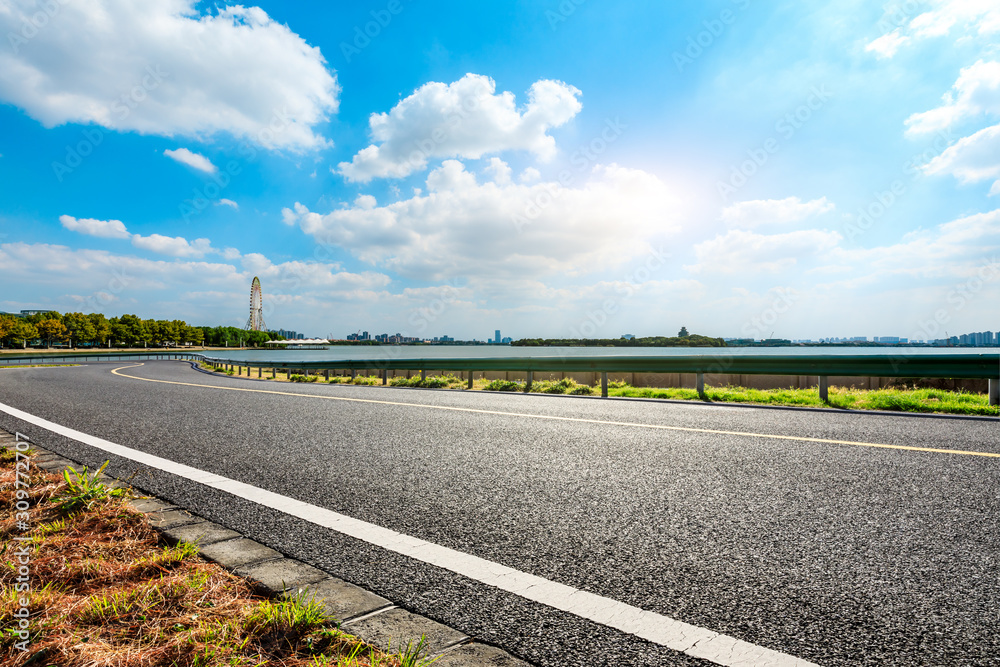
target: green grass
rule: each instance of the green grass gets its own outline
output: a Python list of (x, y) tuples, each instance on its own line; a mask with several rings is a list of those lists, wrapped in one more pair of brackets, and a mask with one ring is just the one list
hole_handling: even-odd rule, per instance
[(431, 388), (444, 388), (463, 385), (463, 380), (451, 374), (436, 376), (429, 376), (423, 379), (417, 376), (411, 378), (399, 377), (390, 378), (389, 383), (392, 386), (416, 387)]
[(792, 388), (765, 390), (731, 386), (723, 387), (707, 387), (705, 398), (699, 397), (695, 389), (632, 387), (623, 383), (613, 388), (609, 382), (609, 396), (685, 400), (706, 400), (710, 402), (743, 403), (771, 405), (826, 407), (861, 410), (878, 410), (908, 412), (1000, 416), (1000, 408), (988, 405), (988, 397), (984, 394), (979, 394), (932, 389), (904, 388), (888, 388), (876, 390), (865, 390), (836, 387), (829, 388), (829, 403), (821, 402), (817, 388), (799, 389)]
[(111, 498), (124, 496), (128, 493), (123, 489), (110, 486), (99, 480), (100, 476), (109, 464), (109, 460), (105, 462), (97, 471), (90, 472), (85, 465), (80, 473), (70, 467), (62, 473), (67, 485), (63, 493), (53, 498), (59, 510), (66, 514), (82, 509), (89, 509), (96, 504), (103, 502)]

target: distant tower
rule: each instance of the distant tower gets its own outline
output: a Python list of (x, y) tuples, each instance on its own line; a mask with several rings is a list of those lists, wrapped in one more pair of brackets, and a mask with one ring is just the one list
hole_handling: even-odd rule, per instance
[(250, 302), (250, 314), (245, 329), (251, 331), (267, 331), (263, 318), (262, 297), (261, 285), (258, 277), (255, 276), (252, 283)]

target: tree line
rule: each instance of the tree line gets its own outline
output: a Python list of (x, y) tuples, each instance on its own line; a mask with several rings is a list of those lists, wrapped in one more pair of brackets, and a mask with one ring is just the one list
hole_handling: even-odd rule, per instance
[(720, 338), (714, 338), (696, 334), (672, 337), (656, 336), (636, 338), (601, 339), (522, 339), (511, 342), (511, 346), (548, 347), (553, 346), (576, 347), (723, 347), (727, 344)]
[(233, 327), (192, 326), (181, 320), (142, 319), (132, 313), (109, 318), (100, 313), (85, 314), (78, 312), (62, 314), (54, 311), (20, 317), (0, 315), (0, 342), (10, 347), (25, 347), (39, 340), (46, 345), (70, 345), (76, 347), (137, 347), (168, 347), (192, 345), (201, 346), (261, 346), (269, 340), (282, 340), (281, 336), (269, 332), (247, 331)]

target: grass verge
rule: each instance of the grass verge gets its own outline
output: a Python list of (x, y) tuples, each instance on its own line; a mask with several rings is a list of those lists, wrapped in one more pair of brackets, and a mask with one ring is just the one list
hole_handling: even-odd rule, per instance
[[(16, 490), (14, 452), (4, 448), (0, 454), (0, 541), (6, 555), (27, 544), (30, 591), (17, 591), (18, 565), (10, 560), (0, 563), (0, 627), (0, 663), (11, 665), (117, 665), (133, 667), (278, 665), (296, 667), (327, 665), (338, 667), (418, 667), (430, 663), (417, 657), (418, 647), (390, 656), (343, 632), (318, 603), (301, 597), (283, 602), (259, 597), (244, 580), (198, 558), (195, 545), (160, 546), (144, 515), (128, 507), (122, 493), (100, 483), (91, 471), (61, 477), (31, 467), (26, 494), (20, 499)], [(24, 598), (29, 610), (27, 651), (17, 644), (25, 639), (13, 633)], [(14, 515), (17, 500), (28, 502), (27, 518)], [(14, 541), (27, 536), (28, 542)]]
[(988, 405), (988, 398), (985, 394), (918, 388), (887, 388), (875, 390), (865, 390), (837, 387), (829, 387), (829, 403), (821, 402), (817, 388), (801, 389), (796, 388), (763, 390), (740, 387), (706, 387), (705, 398), (699, 397), (696, 390), (679, 388), (641, 388), (626, 386), (609, 390), (609, 395), (614, 396), (684, 400), (706, 400), (710, 402), (742, 403), (791, 406), (822, 407), (861, 410), (877, 410), (924, 413), (942, 413), (966, 415), (1000, 416), (1000, 407)]
[[(971, 415), (1000, 416), (1000, 408), (989, 405), (986, 394), (913, 387), (864, 390), (830, 386), (828, 404), (820, 401), (817, 389), (759, 389), (731, 386), (706, 388), (705, 397), (699, 396), (696, 389), (635, 387), (621, 381), (611, 381), (609, 385), (609, 396), (789, 406)], [(555, 380), (539, 380), (532, 383), (530, 393), (544, 393), (582, 395), (600, 395), (600, 387), (579, 383), (569, 378)], [(424, 378), (399, 376), (388, 379), (391, 386), (460, 389), (467, 388), (467, 381), (451, 374)], [(528, 383), (522, 380), (491, 380), (479, 379), (474, 382), (474, 390), (509, 392), (524, 392)], [(382, 385), (378, 375), (358, 375), (353, 379), (349, 376), (331, 376), (329, 384)], [(316, 375), (304, 376), (279, 372), (275, 381), (310, 382), (325, 382), (325, 377)], [(232, 371), (202, 363), (203, 368), (233, 375)], [(257, 377), (243, 366), (239, 376)], [(269, 371), (265, 370), (263, 377), (269, 379)]]

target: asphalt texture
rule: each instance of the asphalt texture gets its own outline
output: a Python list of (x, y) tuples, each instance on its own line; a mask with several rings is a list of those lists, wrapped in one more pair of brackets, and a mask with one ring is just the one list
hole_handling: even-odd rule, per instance
[[(138, 381), (110, 374), (129, 363), (104, 363), (78, 367), (0, 370), (0, 402), (101, 438), (235, 479), (524, 571), (824, 665), (1000, 665), (1000, 530), (1000, 459), (992, 458), (576, 422), (219, 390)], [(144, 489), (275, 548), (538, 665), (703, 665), (707, 663), (201, 486), (113, 457), (110, 471)], [(182, 362), (148, 362), (123, 373), (179, 382), (591, 419), (1000, 453), (1000, 421), (767, 409), (592, 398), (260, 382), (203, 374)], [(107, 455), (0, 413), (0, 427), (19, 430), (60, 454), (97, 466)]]

